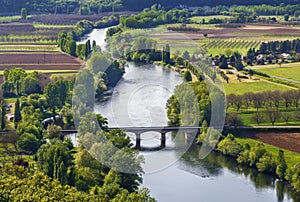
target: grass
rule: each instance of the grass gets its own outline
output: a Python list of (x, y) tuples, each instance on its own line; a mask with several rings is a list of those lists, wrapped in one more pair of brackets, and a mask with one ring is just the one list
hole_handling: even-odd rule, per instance
[(278, 90), (283, 91), (290, 90), (291, 88), (280, 85), (277, 84), (264, 81), (259, 81), (255, 82), (249, 82), (231, 83), (228, 84), (224, 83), (224, 85), (225, 91), (227, 95), (232, 94), (244, 94), (248, 92), (252, 92), (254, 93), (266, 91), (271, 91)]
[(18, 20), (22, 18), (21, 17), (20, 15), (16, 16), (1, 16), (0, 19), (0, 23), (5, 23), (10, 22), (14, 20)]
[(205, 22), (210, 22), (208, 21), (215, 18), (220, 19), (224, 20), (222, 19), (227, 19), (231, 18), (231, 16), (217, 15), (214, 15), (210, 16), (195, 16), (190, 18), (191, 21), (197, 23), (201, 23), (204, 18)]
[(262, 15), (258, 17), (261, 18), (268, 18), (266, 19), (271, 18), (276, 18), (277, 22), (285, 22), (284, 17), (283, 15), (276, 15), (278, 16), (274, 15)]
[[(203, 29), (223, 29), (215, 26), (216, 25), (210, 24), (200, 24), (193, 23), (189, 24), (186, 26), (191, 27)], [(161, 25), (157, 26), (157, 29), (160, 29), (167, 30), (167, 27), (178, 27), (182, 25), (182, 23), (175, 23), (173, 24), (169, 24)]]
[(19, 42), (21, 41), (15, 42), (10, 42), (12, 41), (6, 42), (0, 42), (0, 46), (3, 45), (57, 45), (57, 41), (55, 40), (41, 40), (37, 41), (25, 41)]
[(256, 48), (256, 49), (260, 46), (261, 42), (256, 40), (235, 39), (226, 40), (218, 39), (216, 40), (210, 40), (204, 47), (206, 48), (207, 52), (213, 55), (213, 56), (217, 55), (221, 55), (224, 54), (225, 56), (226, 51), (229, 50), (233, 53), (234, 52), (238, 52), (242, 54), (242, 55), (246, 55), (249, 49), (252, 48)]
[[(289, 168), (290, 167), (294, 166), (296, 163), (300, 162), (300, 154), (283, 149), (277, 147), (264, 143), (266, 150), (272, 154), (275, 158), (278, 156), (278, 152), (280, 149), (284, 151), (284, 154), (286, 162)], [(250, 146), (251, 147), (255, 147), (257, 143), (261, 142), (253, 139), (242, 137), (236, 137), (236, 139), (239, 143), (244, 144), (248, 143)]]
[(56, 46), (58, 45), (33, 45), (27, 44), (19, 45), (15, 45), (14, 43), (10, 43), (12, 44), (0, 45), (0, 50), (14, 51), (17, 50), (35, 50), (43, 51), (45, 50), (50, 51), (57, 50), (58, 52), (59, 48)]
[(36, 28), (69, 28), (71, 29), (75, 27), (75, 25), (64, 25), (62, 24), (63, 25), (54, 24), (56, 25), (52, 24), (45, 24), (37, 23), (33, 23), (33, 26)]
[(283, 64), (283, 67), (261, 69), (259, 71), (264, 73), (272, 75), (277, 76), (294, 80), (300, 81), (300, 65), (289, 67), (285, 67)]
[(73, 77), (73, 76), (77, 74), (75, 73), (63, 73), (55, 74), (55, 73), (51, 75), (50, 78), (52, 80), (59, 78), (65, 79)]
[(15, 103), (17, 99), (18, 98), (6, 98), (3, 100), (7, 103)]
[(48, 51), (46, 48), (45, 50), (41, 50), (33, 52), (25, 51), (24, 49), (24, 52), (22, 52), (14, 50), (9, 51), (9, 50), (4, 52), (0, 52), (0, 56), (2, 54), (12, 54), (10, 55), (17, 54), (15, 55), (22, 54), (26, 54), (30, 55), (35, 54), (42, 54), (46, 55), (57, 54), (61, 53), (58, 51)]
[(225, 55), (225, 54), (227, 50), (231, 50), (234, 54), (234, 52), (238, 52), (242, 55), (246, 55), (248, 50), (250, 49), (246, 48), (223, 48), (225, 49), (217, 48), (207, 48), (207, 50), (206, 48), (207, 52), (213, 56), (216, 56)]
[[(257, 123), (255, 121), (251, 120), (255, 112), (253, 111), (242, 111), (244, 112), (239, 112), (239, 116), (242, 120), (244, 125), (249, 126), (257, 126)], [(298, 121), (294, 120), (293, 116), (294, 116), (293, 112), (289, 112), (291, 118), (290, 119), (287, 125), (284, 120), (281, 119), (277, 120), (274, 125), (277, 126), (288, 126), (286, 125), (292, 126), (296, 126), (300, 125), (300, 121)], [(269, 120), (268, 122), (268, 118), (265, 118), (264, 122), (259, 125), (262, 126), (271, 126), (272, 124)], [(282, 112), (285, 110), (281, 110)]]
[[(74, 73), (72, 74), (79, 72), (76, 70), (40, 70), (36, 69), (38, 70), (26, 70), (25, 69), (26, 73), (31, 73), (35, 71), (39, 72), (40, 73), (57, 73), (61, 74), (65, 73), (70, 74)], [(3, 72), (5, 71), (1, 70), (0, 73), (0, 75), (3, 75)]]

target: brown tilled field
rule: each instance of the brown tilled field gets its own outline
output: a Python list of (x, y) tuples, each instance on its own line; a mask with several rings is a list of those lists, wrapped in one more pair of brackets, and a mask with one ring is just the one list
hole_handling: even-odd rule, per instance
[(5, 53), (0, 54), (0, 64), (80, 64), (80, 63), (78, 59), (65, 54), (59, 52), (55, 53), (47, 54), (36, 53), (32, 52), (32, 54), (26, 53), (27, 54), (22, 53), (18, 54), (13, 54), (7, 53), (9, 54), (3, 54)]
[(267, 131), (263, 132), (251, 132), (247, 133), (247, 137), (266, 143), (272, 145), (291, 151), (295, 152), (300, 153), (300, 133), (290, 132), (278, 132)]
[(33, 25), (31, 24), (24, 24), (14, 23), (10, 23), (8, 24), (0, 24), (0, 34), (17, 34), (21, 32), (22, 33), (27, 33), (25, 32), (31, 33), (35, 31), (35, 29)]
[(242, 27), (238, 28), (230, 28), (206, 29), (200, 29), (200, 31), (196, 33), (190, 32), (185, 32), (181, 34), (179, 33), (181, 32), (175, 33), (177, 32), (167, 32), (160, 34), (156, 34), (152, 37), (159, 38), (166, 40), (183, 40), (187, 38), (195, 40), (203, 39), (203, 33), (208, 34), (209, 39), (210, 38), (230, 38), (241, 37), (245, 38), (249, 37), (272, 36), (277, 36), (298, 37), (300, 34), (300, 28), (296, 27), (278, 26), (264, 26), (259, 24), (257, 25), (246, 25)]
[(81, 64), (62, 64), (55, 64), (57, 65), (49, 64), (40, 64), (38, 65), (13, 65), (1, 66), (0, 64), (0, 70), (11, 69), (14, 67), (18, 67), (23, 69), (26, 70), (38, 70), (36, 71), (43, 70), (50, 70), (48, 71), (55, 70), (80, 70), (81, 68)]

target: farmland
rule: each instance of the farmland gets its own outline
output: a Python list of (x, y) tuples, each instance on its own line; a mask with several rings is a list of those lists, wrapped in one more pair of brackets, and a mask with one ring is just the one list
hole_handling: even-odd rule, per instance
[(207, 51), (209, 53), (213, 55), (219, 55), (226, 54), (226, 51), (230, 50), (232, 52), (240, 52), (242, 55), (246, 55), (247, 51), (251, 48), (255, 48), (256, 49), (260, 47), (261, 41), (257, 41), (253, 40), (254, 41), (248, 40), (227, 40), (215, 39), (217, 40), (212, 40), (208, 43), (204, 45), (204, 47)]
[(52, 53), (47, 53), (43, 54), (31, 52), (23, 53), (19, 53), (11, 54), (10, 52), (6, 54), (1, 52), (0, 56), (0, 60), (2, 64), (3, 65), (24, 64), (28, 65), (31, 64), (35, 65), (46, 64), (80, 64), (78, 60), (65, 54), (62, 54), (58, 52)]
[(205, 22), (209, 22), (209, 20), (216, 19), (229, 19), (230, 17), (231, 16), (217, 15), (214, 15), (210, 16), (195, 16), (190, 18), (191, 21), (195, 23), (202, 23), (204, 19)]
[(244, 94), (248, 92), (254, 92), (254, 93), (266, 91), (278, 90), (283, 91), (284, 91), (292, 89), (286, 86), (270, 82), (264, 81), (256, 81), (254, 82), (231, 82), (227, 84), (225, 82), (224, 85), (225, 91), (227, 95), (232, 94)]
[[(251, 135), (247, 135), (244, 137), (240, 137), (236, 138), (238, 142), (244, 144), (248, 143), (249, 145), (254, 147), (258, 142), (259, 141), (261, 141), (261, 135), (263, 134), (259, 134), (256, 136), (253, 134), (249, 134)], [(285, 150), (285, 155), (287, 163), (287, 164), (291, 166), (295, 164), (300, 161), (300, 156), (298, 153), (292, 152), (288, 150)], [(277, 155), (278, 151), (278, 147), (270, 145), (271, 144), (266, 144), (265, 146), (267, 150), (273, 154), (274, 156)], [(299, 136), (295, 136), (295, 137), (290, 138), (289, 142), (293, 140), (299, 140)], [(287, 147), (287, 145), (284, 145), (278, 141), (277, 146), (279, 143), (282, 148)], [(248, 138), (249, 136), (255, 139), (250, 139)], [(265, 143), (270, 143), (270, 140), (267, 140), (269, 141)], [(277, 137), (277, 141), (279, 139), (281, 139)], [(296, 149), (297, 151), (299, 150), (297, 149)], [(273, 135), (275, 135), (274, 133)], [(291, 133), (290, 135), (292, 135)], [(273, 137), (274, 139), (274, 136)]]
[[(225, 26), (221, 26), (212, 24), (187, 24), (187, 27), (196, 28), (200, 30), (196, 32), (171, 32), (166, 29), (170, 26), (173, 27), (179, 27), (183, 24), (170, 24), (157, 26), (159, 27), (155, 29), (160, 30), (159, 34), (156, 34), (152, 37), (160, 39), (157, 41), (164, 40), (168, 43), (172, 44), (187, 44), (187, 40), (192, 40), (196, 43), (202, 47), (206, 49), (207, 53), (213, 56), (225, 54), (228, 49), (232, 52), (239, 51), (242, 55), (246, 55), (247, 51), (251, 48), (258, 49), (261, 43), (264, 42), (276, 40), (281, 40), (279, 41), (297, 39), (300, 34), (300, 28), (295, 26), (287, 26), (278, 24), (274, 25), (270, 24), (240, 24), (238, 25), (234, 24)], [(189, 50), (193, 50), (192, 45), (185, 45)], [(206, 16), (202, 18), (210, 19), (214, 16)], [(198, 17), (194, 17), (191, 19), (201, 19), (202, 16)], [(203, 35), (207, 35), (206, 37)]]
[[(22, 160), (1, 159), (4, 164), (22, 165), (24, 159), (35, 177), (35, 170), (48, 176), (52, 181), (73, 187), (79, 191), (89, 193), (93, 196), (118, 201), (130, 197), (130, 193), (138, 194), (134, 198), (139, 200), (138, 187), (148, 184), (142, 184), (142, 158), (135, 162), (141, 143), (137, 134), (135, 151), (124, 130), (99, 130), (94, 126), (99, 123), (101, 129), (112, 125), (105, 118), (111, 115), (105, 103), (115, 103), (115, 118), (127, 122), (126, 109), (134, 110), (131, 118), (143, 125), (149, 123), (173, 126), (182, 125), (202, 125), (199, 137), (205, 140), (195, 152), (191, 150), (185, 152), (172, 169), (172, 177), (181, 174), (196, 178), (207, 176), (222, 186), (224, 179), (232, 190), (243, 189), (247, 195), (241, 195), (251, 201), (273, 197), (281, 201), (295, 198), (287, 194), (299, 189), (298, 163), (300, 159), (299, 152), (299, 134), (254, 134), (238, 134), (239, 126), (245, 125), (249, 126), (262, 125), (269, 129), (273, 126), (300, 125), (300, 92), (296, 87), (280, 81), (263, 73), (299, 81), (298, 66), (285, 68), (285, 64), (300, 60), (300, 40), (286, 41), (300, 37), (300, 28), (289, 23), (283, 14), (282, 5), (278, 8), (280, 23), (272, 23), (270, 19), (256, 21), (260, 15), (256, 9), (244, 11), (237, 6), (209, 8), (163, 8), (157, 4), (133, 16), (129, 16), (132, 12), (118, 12), (102, 13), (109, 8), (102, 6), (102, 1), (86, 1), (77, 8), (70, 8), (66, 5), (78, 1), (50, 1), (63, 6), (52, 8), (54, 13), (68, 13), (32, 15), (28, 7), (29, 16), (22, 7), (21, 17), (14, 16), (0, 19), (0, 82), (3, 83), (1, 96), (3, 100), (0, 104), (1, 130), (15, 131), (16, 134), (10, 134), (15, 147), (0, 148), (5, 155), (12, 153)], [(75, 138), (101, 134), (108, 138), (118, 149), (129, 151), (128, 156), (107, 153), (112, 149), (101, 142), (93, 142), (87, 147), (74, 145), (68, 140), (62, 140), (65, 135), (60, 133), (77, 127), (77, 123), (81, 125)], [(112, 157), (113, 167), (126, 157), (131, 162), (129, 167), (139, 170), (133, 175), (113, 170), (108, 166), (93, 160), (93, 155), (100, 152), (102, 158)], [(203, 180), (185, 182), (180, 177), (178, 182), (173, 184), (192, 185), (196, 191), (168, 195), (182, 201), (192, 201), (200, 195)], [(162, 133), (160, 149), (167, 147), (171, 155), (176, 154), (175, 146), (187, 145), (187, 137), (182, 136), (177, 140), (171, 137), (164, 138)], [(156, 192), (157, 184), (151, 185), (152, 176), (147, 176), (151, 191), (146, 193), (143, 200), (148, 201), (147, 193), (160, 197)], [(220, 154), (213, 152), (203, 160), (200, 149), (216, 147)], [(207, 134), (205, 122), (220, 127), (224, 127), (222, 134), (213, 130)], [(18, 181), (10, 178), (6, 182), (7, 192), (10, 197), (14, 192), (9, 183)], [(164, 86), (175, 93), (171, 98), (157, 87)], [(95, 103), (95, 113), (101, 113), (94, 122), (92, 113), (86, 113), (87, 109), (92, 109)], [(220, 78), (223, 82), (226, 92), (219, 94), (218, 85), (222, 83), (215, 78)], [(144, 117), (142, 107), (146, 107), (152, 117)], [(88, 67), (80, 72), (76, 82), (75, 78), (84, 64)], [(130, 98), (128, 106), (124, 108), (125, 98)], [(223, 154), (234, 157), (233, 159), (219, 157)], [(110, 191), (110, 187), (118, 187), (114, 194)], [(181, 105), (190, 107), (198, 106), (187, 111)], [(266, 143), (266, 147), (257, 145), (258, 141)], [(170, 197), (158, 201), (175, 201)], [(164, 117), (169, 119), (168, 123), (159, 120)], [(136, 91), (139, 86), (136, 98), (130, 95)], [(87, 157), (91, 158), (88, 163), (81, 161)], [(174, 192), (174, 187), (166, 185), (170, 188), (170, 193)], [(266, 66), (268, 64), (278, 65), (274, 68)], [(236, 194), (224, 192), (229, 197)], [(257, 192), (265, 194), (261, 199)], [(139, 103), (138, 98), (148, 102)], [(86, 170), (90, 170), (91, 175), (86, 175)], [(137, 118), (135, 112), (143, 116)], [(23, 153), (29, 155), (22, 159)], [(122, 196), (120, 190), (128, 196)], [(134, 74), (128, 75), (132, 69)], [(103, 28), (101, 31), (92, 29)], [(241, 183), (235, 183), (237, 178)]]
[[(35, 26), (31, 24), (17, 23), (11, 23), (9, 24), (0, 24), (0, 43), (42, 43), (55, 44), (56, 42), (57, 35), (61, 30), (65, 30), (66, 28), (62, 27), (48, 27), (44, 26), (36, 27)], [(67, 28), (70, 29), (68, 26)]]
[(284, 64), (282, 67), (278, 67), (278, 66), (274, 68), (264, 68), (262, 67), (258, 70), (261, 72), (272, 75), (284, 78), (295, 80), (300, 82), (300, 67), (299, 62), (297, 66), (287, 67)]
[(78, 59), (62, 53), (58, 51), (52, 50), (44, 51), (38, 50), (36, 45), (32, 46), (28, 46), (34, 50), (12, 50), (0, 50), (0, 82), (3, 83), (3, 70), (7, 69), (11, 69), (15, 67), (21, 68), (25, 70), (29, 73), (33, 71), (37, 71), (41, 73), (48, 78), (52, 78), (51, 76), (52, 74), (61, 75), (67, 74), (68, 75), (72, 75), (78, 71), (81, 67), (82, 62)]

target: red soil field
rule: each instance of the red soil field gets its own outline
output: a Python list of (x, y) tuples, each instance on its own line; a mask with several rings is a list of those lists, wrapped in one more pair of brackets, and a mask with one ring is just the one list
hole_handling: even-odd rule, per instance
[[(207, 33), (209, 38), (222, 38), (245, 37), (251, 37), (256, 36), (258, 37), (263, 35), (286, 36), (299, 36), (300, 34), (300, 30), (299, 28), (295, 28), (280, 26), (271, 26), (266, 29), (258, 29), (261, 25), (260, 26), (259, 24), (254, 26), (250, 25), (244, 27), (238, 28), (231, 28), (209, 29), (202, 29), (198, 32), (197, 33), (185, 32), (180, 32), (185, 36), (180, 36), (180, 34), (169, 32), (161, 34), (156, 34), (152, 37), (155, 37), (167, 40), (167, 39), (172, 40), (183, 40), (187, 38), (195, 40), (204, 38), (203, 36), (204, 32), (206, 35)], [(257, 29), (254, 28), (257, 27)]]
[(49, 50), (45, 51), (41, 50), (0, 50), (0, 53), (14, 53), (12, 54), (19, 53), (29, 53), (27, 54), (34, 53), (47, 53), (45, 54), (52, 53), (59, 53), (58, 51), (52, 50), (53, 51)]
[[(74, 64), (78, 65), (82, 63), (76, 58), (59, 52), (55, 53), (47, 54), (43, 54), (39, 53), (37, 54), (33, 52), (32, 54), (25, 53), (15, 54), (4, 54), (6, 53), (0, 54), (0, 64)], [(13, 51), (9, 51), (7, 52), (11, 52)]]
[(81, 64), (76, 65), (70, 64), (72, 65), (66, 64), (59, 64), (53, 65), (51, 64), (47, 65), (49, 64), (43, 65), (45, 64), (41, 64), (39, 65), (15, 65), (1, 66), (0, 64), (0, 70), (11, 69), (15, 67), (17, 67), (21, 68), (25, 70), (59, 70), (80, 70), (81, 68)]
[(265, 131), (263, 132), (247, 132), (247, 137), (263, 142), (268, 144), (282, 148), (287, 150), (295, 152), (300, 153), (300, 133), (290, 132), (279, 132), (269, 131)]
[(16, 34), (20, 32), (22, 33), (27, 32), (34, 32), (35, 30), (34, 26), (31, 24), (20, 24), (14, 23), (10, 23), (8, 24), (0, 24), (0, 34), (8, 34), (12, 33)]

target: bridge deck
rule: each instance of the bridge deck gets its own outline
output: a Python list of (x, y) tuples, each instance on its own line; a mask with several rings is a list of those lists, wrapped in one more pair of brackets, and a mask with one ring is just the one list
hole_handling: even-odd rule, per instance
[[(154, 127), (111, 127), (107, 129), (109, 130), (120, 129), (125, 131), (128, 132), (138, 133), (151, 132), (156, 132), (163, 133), (175, 131), (192, 132), (193, 132), (202, 128), (201, 127), (191, 126), (179, 126), (181, 127), (173, 126), (158, 126)], [(300, 131), (300, 126), (241, 126), (234, 128), (237, 129), (243, 130), (260, 129), (274, 129), (278, 130), (295, 129), (299, 129)], [(79, 131), (75, 129), (71, 129), (69, 130), (61, 130), (62, 133), (76, 133)], [(12, 130), (10, 131), (6, 130), (0, 130), (0, 134), (14, 133), (16, 131)], [(230, 129), (234, 129), (232, 126)], [(222, 127), (218, 128), (221, 129), (221, 128)]]

